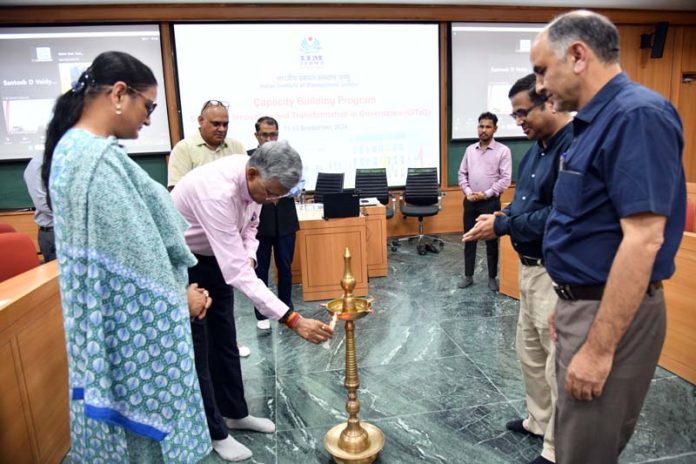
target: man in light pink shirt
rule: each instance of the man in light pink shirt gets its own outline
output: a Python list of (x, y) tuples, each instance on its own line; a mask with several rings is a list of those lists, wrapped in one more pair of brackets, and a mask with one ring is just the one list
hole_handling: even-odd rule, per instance
[(252, 454), (250, 450), (229, 436), (228, 429), (245, 429), (268, 433), (275, 431), (275, 426), (270, 420), (249, 415), (244, 395), (234, 316), (233, 286), (245, 294), (261, 312), (270, 319), (283, 322), (300, 336), (314, 343), (321, 343), (332, 336), (333, 330), (321, 321), (302, 318), (274, 295), (256, 275), (257, 228), (262, 204), (275, 202), (287, 195), (290, 189), (299, 182), (302, 172), (302, 164), (298, 153), (285, 142), (268, 142), (257, 149), (253, 156), (228, 156), (204, 165), (191, 171), (180, 180), (172, 192), (174, 204), (191, 225), (185, 234), (186, 242), (198, 259), (198, 264), (189, 270), (189, 280), (209, 290), (213, 303), (204, 319), (191, 321), (197, 372), (214, 449), (226, 460), (235, 461), (249, 458)]
[[(497, 115), (486, 111), (479, 116), (478, 132), (479, 142), (471, 145), (467, 148), (459, 170), (458, 182), (465, 195), (464, 202), (464, 215), (463, 220), (465, 233), (474, 227), (477, 217), (481, 214), (491, 214), (501, 209), (500, 196), (510, 185), (512, 169), (511, 153), (508, 147), (496, 141), (493, 136), (497, 129)], [(486, 241), (488, 274), (488, 286), (491, 291), (498, 291), (497, 275), (498, 255), (498, 238)], [(465, 242), (465, 274), (462, 281), (458, 285), (461, 289), (473, 285), (473, 278), (476, 254), (476, 241)]]

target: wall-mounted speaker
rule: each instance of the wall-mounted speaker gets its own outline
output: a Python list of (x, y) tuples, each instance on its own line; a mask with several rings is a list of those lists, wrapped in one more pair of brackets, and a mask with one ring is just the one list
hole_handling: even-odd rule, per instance
[(669, 24), (668, 22), (657, 22), (652, 47), (651, 54), (651, 58), (662, 58)]

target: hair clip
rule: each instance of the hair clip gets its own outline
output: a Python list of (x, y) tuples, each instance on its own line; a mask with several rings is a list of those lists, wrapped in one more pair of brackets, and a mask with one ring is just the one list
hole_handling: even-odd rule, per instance
[(88, 86), (95, 86), (96, 82), (90, 72), (89, 68), (83, 72), (80, 76), (77, 81), (73, 82), (71, 86), (72, 93), (77, 93), (81, 91)]
[(77, 93), (81, 91), (85, 86), (85, 83), (81, 80), (77, 80), (79, 81), (74, 81), (71, 86), (71, 90), (73, 93)]

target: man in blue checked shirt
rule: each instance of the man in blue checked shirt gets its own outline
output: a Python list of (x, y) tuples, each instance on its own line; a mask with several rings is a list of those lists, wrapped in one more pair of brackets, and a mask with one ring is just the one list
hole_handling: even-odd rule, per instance
[(527, 418), (512, 420), (506, 424), (507, 428), (516, 432), (544, 437), (543, 449), (540, 456), (533, 460), (533, 464), (555, 463), (554, 430), (554, 414), (556, 399), (554, 348), (548, 325), (548, 317), (555, 307), (557, 297), (542, 258), (542, 244), (546, 220), (551, 210), (554, 185), (557, 178), (561, 154), (567, 150), (572, 141), (571, 116), (566, 112), (558, 112), (553, 109), (553, 103), (535, 91), (536, 79), (533, 73), (518, 80), (508, 92), (513, 109), (511, 116), (529, 139), (536, 141), (521, 161), (514, 199), (510, 205), (497, 213), (480, 215), (474, 228), (464, 235), (463, 241), (484, 240), (510, 234), (513, 246), (520, 258), (519, 286), (520, 290), (520, 309), (517, 327), (516, 348), (521, 364), (525, 384), (527, 412)]

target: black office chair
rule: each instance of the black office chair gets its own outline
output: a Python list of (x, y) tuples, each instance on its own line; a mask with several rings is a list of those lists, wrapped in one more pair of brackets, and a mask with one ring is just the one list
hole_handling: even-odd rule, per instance
[(314, 203), (323, 203), (323, 195), (330, 193), (339, 193), (343, 191), (344, 177), (344, 173), (325, 173), (319, 172), (317, 178), (314, 194)]
[[(396, 200), (394, 195), (389, 193), (386, 172), (386, 168), (373, 168), (369, 169), (356, 169), (355, 185), (355, 189), (359, 194), (360, 198), (376, 197), (382, 204), (386, 206), (386, 219), (391, 219), (394, 215), (396, 207)], [(392, 251), (396, 251), (396, 247), (401, 245), (397, 242), (399, 241), (395, 239), (388, 243)]]
[(374, 168), (370, 169), (356, 169), (355, 184), (355, 189), (358, 193), (360, 198), (376, 197), (382, 204), (386, 206), (386, 218), (389, 219), (394, 216), (395, 204), (395, 197), (389, 193), (388, 188), (387, 177), (385, 168)]
[[(418, 240), (417, 249), (419, 254), (424, 255), (429, 251), (437, 253), (444, 245), (444, 241), (437, 237), (424, 234), (424, 227), (423, 218), (436, 215), (441, 208), (440, 201), (439, 183), (437, 173), (437, 168), (408, 168), (406, 184), (400, 203), (400, 211), (404, 218), (411, 217), (417, 217), (419, 222), (419, 231), (418, 235), (400, 238), (398, 242)], [(426, 238), (431, 240), (431, 243), (424, 242)]]

